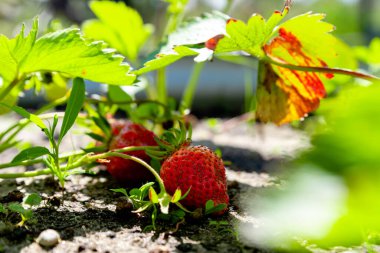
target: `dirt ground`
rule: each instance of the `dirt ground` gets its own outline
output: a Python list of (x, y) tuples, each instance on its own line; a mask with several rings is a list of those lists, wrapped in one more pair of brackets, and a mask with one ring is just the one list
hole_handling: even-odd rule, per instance
[[(250, 125), (239, 122), (223, 122), (212, 128), (204, 121), (195, 126), (193, 137), (195, 144), (204, 144), (213, 149), (219, 148), (222, 152), (224, 161), (230, 161), (231, 165), (227, 167), (228, 191), (231, 201), (228, 213), (222, 217), (215, 218), (189, 219), (182, 223), (174, 224), (159, 222), (156, 231), (144, 231), (144, 227), (151, 224), (150, 216), (133, 214), (125, 204), (127, 199), (109, 189), (121, 187), (100, 167), (95, 169), (96, 175), (80, 175), (70, 176), (66, 183), (64, 194), (60, 189), (56, 181), (47, 176), (29, 179), (6, 180), (0, 181), (0, 201), (4, 202), (13, 197), (17, 201), (26, 193), (40, 193), (43, 198), (41, 205), (34, 210), (35, 222), (24, 227), (1, 227), (1, 215), (0, 219), (0, 252), (140, 252), (162, 253), (167, 252), (271, 252), (264, 249), (257, 249), (239, 233), (239, 226), (256, 226), (258, 221), (254, 217), (247, 215), (244, 204), (253, 201), (252, 196), (264, 188), (272, 185), (278, 181), (273, 175), (273, 171), (281, 170), (284, 161), (297, 155), (299, 151), (308, 148), (308, 138), (300, 132), (288, 127), (279, 128), (269, 125)], [(49, 228), (59, 231), (61, 239), (57, 246), (50, 248), (43, 248), (35, 241), (39, 234)], [(38, 145), (47, 144), (37, 129), (32, 126), (22, 133), (22, 138)], [(77, 149), (86, 141), (77, 136), (74, 130), (66, 146), (67, 150)], [(0, 163), (9, 162), (16, 151), (1, 154)], [(24, 170), (24, 168), (14, 168), (0, 171)], [(7, 119), (3, 119), (2, 127), (7, 125)]]

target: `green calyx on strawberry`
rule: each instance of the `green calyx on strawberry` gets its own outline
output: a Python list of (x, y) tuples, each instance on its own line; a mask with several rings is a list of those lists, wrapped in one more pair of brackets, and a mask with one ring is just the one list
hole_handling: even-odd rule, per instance
[(149, 151), (148, 154), (156, 158), (161, 158), (164, 160), (161, 167), (160, 174), (165, 186), (166, 191), (170, 194), (174, 194), (178, 188), (183, 192), (189, 191), (188, 195), (180, 202), (187, 208), (192, 209), (205, 208), (205, 213), (223, 214), (227, 209), (229, 202), (229, 198), (227, 192), (227, 186), (225, 168), (222, 160), (211, 150), (204, 146), (191, 146), (191, 129), (186, 137), (186, 130), (183, 124), (181, 124), (181, 130), (173, 129), (164, 133), (162, 139), (156, 139), (156, 142), (161, 146), (162, 151)]

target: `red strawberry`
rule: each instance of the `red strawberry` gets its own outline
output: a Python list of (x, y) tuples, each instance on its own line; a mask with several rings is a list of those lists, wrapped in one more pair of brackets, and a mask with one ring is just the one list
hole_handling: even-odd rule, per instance
[[(229, 203), (229, 198), (227, 194), (227, 190), (225, 169), (222, 161), (215, 153), (205, 146), (189, 146), (188, 144), (184, 144), (176, 151), (164, 161), (161, 168), (160, 175), (164, 183), (166, 189), (169, 194), (174, 194), (175, 190), (179, 187), (184, 194), (191, 186), (191, 189), (187, 197), (182, 200), (181, 203), (188, 208), (204, 208), (207, 201), (209, 200), (213, 200), (215, 205)], [(220, 214), (224, 213), (226, 209), (218, 213)]]
[[(112, 138), (109, 145), (109, 150), (117, 149), (132, 146), (158, 146), (154, 138), (154, 133), (140, 125), (130, 122), (113, 122), (111, 125), (113, 137)], [(109, 157), (110, 162), (106, 164), (108, 172), (118, 181), (133, 184), (139, 183), (153, 179), (152, 174), (143, 166), (131, 160), (125, 159), (118, 157)], [(124, 153), (126, 154), (137, 157), (149, 163), (151, 158), (143, 151), (132, 151)]]

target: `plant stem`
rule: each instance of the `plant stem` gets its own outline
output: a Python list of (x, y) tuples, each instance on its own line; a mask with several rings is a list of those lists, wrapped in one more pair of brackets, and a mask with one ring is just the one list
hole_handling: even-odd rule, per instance
[(326, 73), (339, 74), (346, 75), (363, 79), (370, 81), (379, 81), (380, 79), (379, 77), (372, 75), (354, 71), (346, 69), (334, 68), (324, 67), (302, 66), (295, 65), (289, 64), (279, 59), (267, 56), (267, 57), (263, 59), (265, 61), (272, 64), (282, 67), (290, 69), (295, 70), (310, 72), (315, 72)]
[[(0, 169), (2, 169), (20, 166), (28, 166), (33, 165), (44, 162), (44, 158), (38, 158), (36, 159), (19, 162), (9, 163), (0, 164)], [(58, 158), (61, 160), (63, 160), (73, 156), (84, 155), (85, 153), (84, 151), (80, 150), (79, 151), (75, 151), (63, 154)]]
[[(32, 122), (28, 119), (23, 119), (18, 122), (10, 126), (10, 127), (0, 134), (0, 140), (7, 134), (13, 130), (15, 130), (15, 131), (10, 137), (8, 137), (7, 141), (3, 142), (7, 142), (11, 140), (25, 127)], [(38, 115), (44, 112), (57, 106), (65, 103), (68, 99), (68, 94), (70, 93), (68, 93), (63, 97), (58, 99), (42, 107), (34, 113)], [(40, 118), (44, 119), (44, 117), (40, 115)], [(46, 118), (51, 118), (50, 116)], [(46, 114), (49, 115), (51, 114)], [(15, 129), (17, 126), (16, 130)]]
[[(84, 165), (89, 164), (99, 159), (104, 159), (108, 157), (110, 153), (118, 153), (134, 151), (145, 150), (149, 149), (154, 150), (159, 150), (159, 147), (155, 146), (131, 146), (126, 148), (117, 149), (103, 153), (95, 155), (88, 154), (79, 159), (75, 162), (70, 165), (64, 166), (61, 169), (61, 171), (68, 171), (80, 167)], [(51, 169), (40, 169), (42, 170), (31, 171), (20, 173), (6, 173), (0, 174), (0, 178), (7, 179), (25, 177), (33, 177), (41, 175), (47, 175), (52, 174)], [(32, 165), (40, 162), (41, 158), (37, 159), (22, 162), (22, 163), (15, 163), (1, 164), (2, 168), (7, 168), (24, 165)], [(60, 159), (67, 158), (71, 156), (79, 156), (81, 151), (76, 151), (71, 153), (67, 153), (65, 157), (61, 156)]]
[(233, 0), (227, 0), (226, 6), (224, 7), (223, 12), (224, 13), (228, 13), (230, 10), (232, 6), (233, 2)]
[(0, 94), (0, 101), (2, 101), (6, 95), (7, 96), (12, 90), (12, 89), (19, 85), (23, 80), (24, 78), (23, 74), (22, 76), (20, 76), (14, 79)]
[(166, 75), (166, 69), (164, 68), (162, 68), (157, 70), (157, 83), (158, 101), (161, 103), (165, 105), (167, 105), (167, 94)]
[(244, 97), (245, 106), (244, 110), (245, 112), (249, 112), (253, 110), (254, 108), (254, 98), (255, 100), (254, 94), (254, 90), (252, 82), (253, 78), (253, 73), (251, 69), (246, 68), (245, 67), (244, 72), (245, 91), (244, 93), (245, 99)]
[(183, 94), (182, 100), (180, 106), (180, 112), (183, 114), (188, 114), (184, 111), (191, 109), (194, 96), (197, 87), (199, 82), (199, 78), (205, 64), (203, 61), (202, 63), (198, 63), (194, 65), (192, 74), (191, 75), (190, 79)]
[(106, 157), (104, 157), (104, 158), (112, 156), (120, 157), (125, 159), (129, 159), (138, 163), (142, 165), (150, 171), (154, 176), (159, 185), (161, 192), (166, 192), (163, 181), (160, 177), (158, 173), (148, 164), (146, 162), (139, 158), (121, 153), (115, 152), (109, 152), (105, 153)]

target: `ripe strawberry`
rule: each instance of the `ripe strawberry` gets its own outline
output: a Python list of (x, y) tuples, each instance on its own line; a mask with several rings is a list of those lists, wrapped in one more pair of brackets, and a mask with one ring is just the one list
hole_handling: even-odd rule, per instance
[[(113, 136), (109, 145), (109, 150), (117, 149), (132, 146), (158, 146), (154, 138), (154, 133), (140, 125), (130, 122), (116, 122), (118, 121), (111, 123), (112, 132)], [(141, 183), (153, 179), (152, 174), (143, 166), (131, 160), (125, 159), (118, 157), (109, 157), (109, 163), (106, 164), (108, 172), (113, 176), (113, 178), (120, 182), (132, 184)], [(151, 159), (144, 151), (132, 151), (124, 153), (126, 154), (137, 157), (149, 163)]]
[[(165, 160), (161, 167), (160, 174), (166, 189), (169, 194), (174, 194), (175, 190), (179, 187), (184, 194), (191, 187), (189, 194), (181, 202), (184, 206), (192, 209), (203, 208), (208, 200), (213, 200), (215, 206), (219, 204), (224, 204), (228, 205), (229, 199), (227, 192), (226, 176), (223, 162), (215, 153), (205, 146), (191, 146), (187, 143), (185, 143), (176, 151)], [(227, 208), (218, 213), (221, 214), (225, 212)]]

